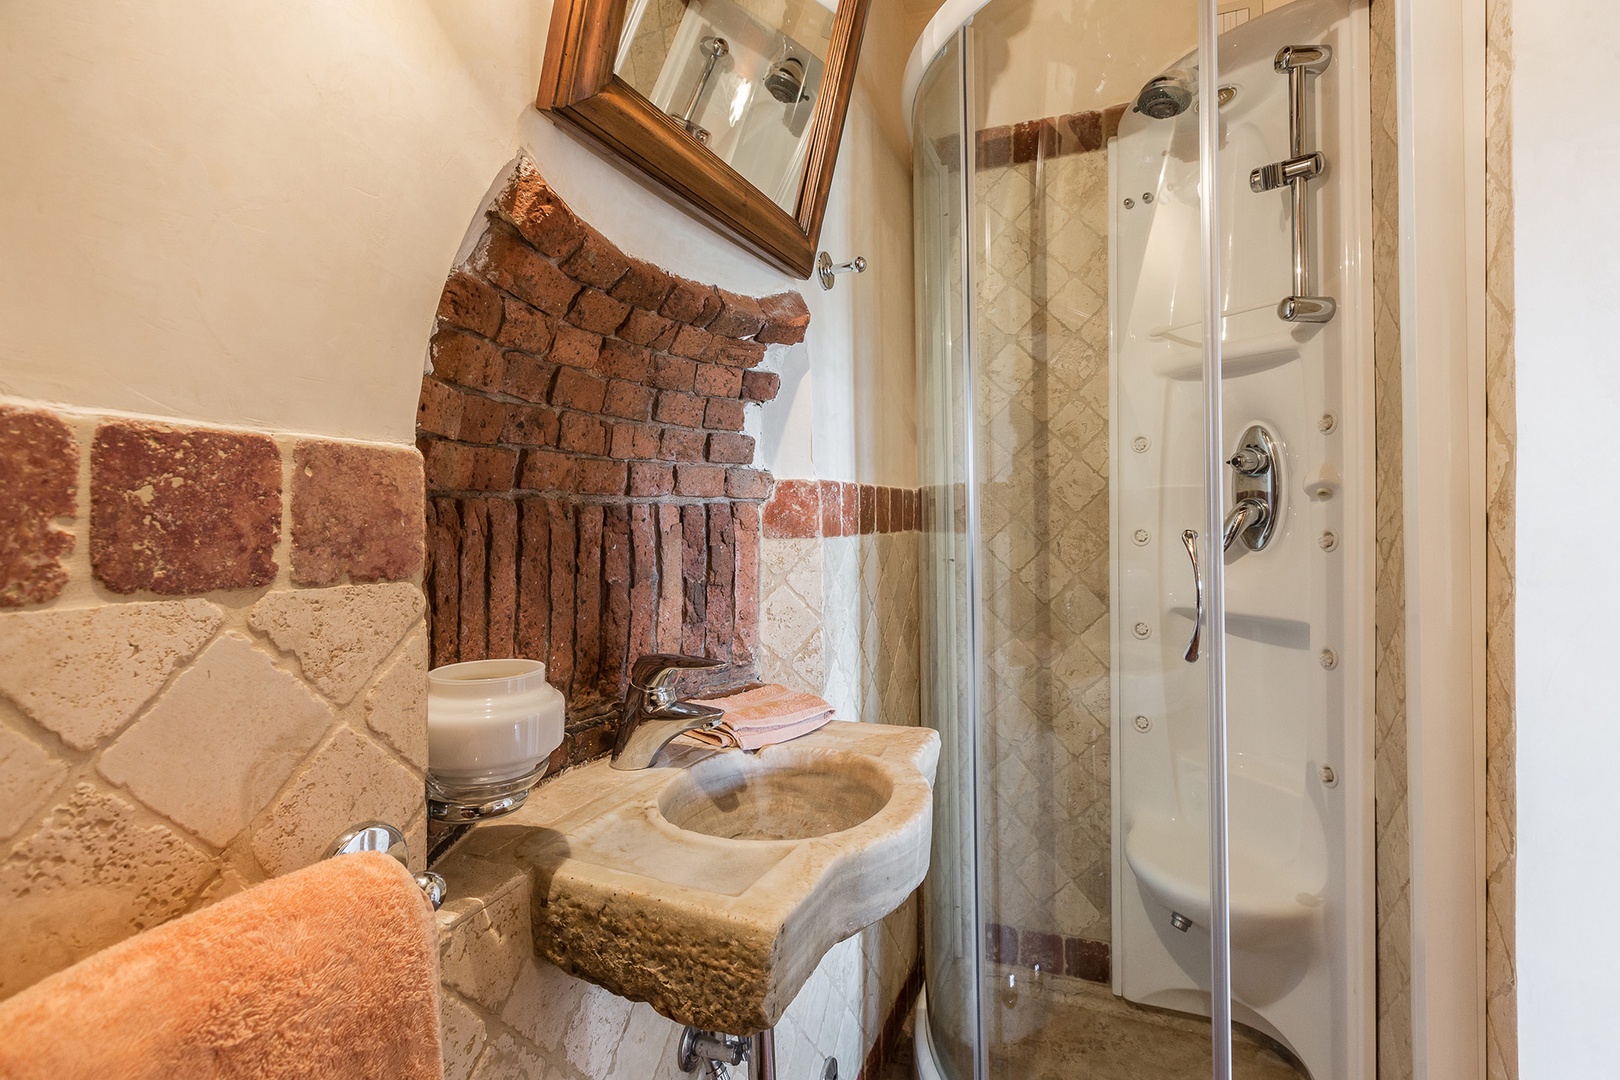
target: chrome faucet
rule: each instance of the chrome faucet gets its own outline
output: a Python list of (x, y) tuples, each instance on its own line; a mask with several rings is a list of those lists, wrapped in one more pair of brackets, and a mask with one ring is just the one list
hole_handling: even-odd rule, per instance
[(692, 730), (714, 728), (724, 717), (721, 709), (676, 700), (667, 680), (683, 670), (724, 668), (725, 661), (675, 654), (652, 654), (640, 658), (634, 663), (618, 736), (610, 765), (619, 770), (638, 770), (650, 767), (662, 749), (678, 735)]

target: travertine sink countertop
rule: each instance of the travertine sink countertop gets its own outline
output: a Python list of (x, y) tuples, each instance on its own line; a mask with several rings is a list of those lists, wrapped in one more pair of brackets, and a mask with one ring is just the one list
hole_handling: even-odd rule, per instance
[(533, 875), (534, 948), (562, 969), (633, 1000), (645, 1001), (676, 1022), (745, 1036), (774, 1024), (830, 947), (894, 910), (922, 881), (928, 865), (938, 736), (931, 729), (836, 721), (810, 735), (754, 754), (708, 749), (677, 741), (646, 771), (618, 771), (604, 758), (565, 773), (535, 791), (524, 808), (492, 827), (517, 841), (499, 846)]

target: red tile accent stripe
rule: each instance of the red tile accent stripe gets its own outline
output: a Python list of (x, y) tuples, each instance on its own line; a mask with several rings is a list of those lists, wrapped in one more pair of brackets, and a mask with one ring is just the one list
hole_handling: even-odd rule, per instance
[(795, 480), (778, 480), (773, 497), (763, 505), (764, 536), (768, 538), (807, 538), (864, 535), (918, 531), (921, 527), (921, 494), (919, 489), (878, 486), (828, 480)]

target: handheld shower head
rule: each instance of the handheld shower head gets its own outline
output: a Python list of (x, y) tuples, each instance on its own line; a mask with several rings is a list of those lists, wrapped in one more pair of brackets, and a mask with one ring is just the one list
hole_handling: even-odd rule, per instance
[(1154, 119), (1170, 119), (1183, 113), (1192, 105), (1195, 94), (1195, 83), (1193, 73), (1183, 69), (1176, 69), (1155, 77), (1148, 82), (1139, 93), (1132, 109)]

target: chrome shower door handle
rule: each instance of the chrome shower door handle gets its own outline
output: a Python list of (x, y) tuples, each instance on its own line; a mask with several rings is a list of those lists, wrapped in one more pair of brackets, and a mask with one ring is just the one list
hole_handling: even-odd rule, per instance
[(1184, 656), (1187, 663), (1194, 663), (1199, 659), (1202, 627), (1204, 612), (1201, 571), (1198, 557), (1197, 546), (1198, 534), (1195, 530), (1186, 529), (1181, 536), (1192, 566), (1195, 588), (1195, 623), (1192, 635)]

